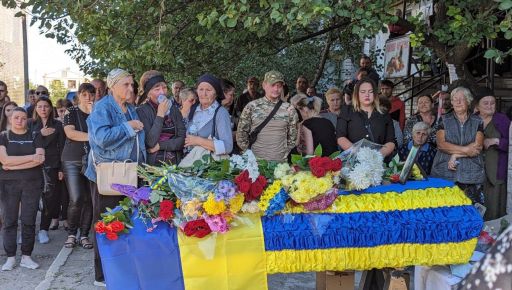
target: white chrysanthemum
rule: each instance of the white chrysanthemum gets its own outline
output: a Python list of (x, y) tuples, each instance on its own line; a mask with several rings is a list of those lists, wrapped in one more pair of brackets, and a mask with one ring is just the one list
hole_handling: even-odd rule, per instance
[(371, 184), (371, 180), (367, 167), (362, 163), (360, 163), (355, 166), (348, 176), (350, 182), (353, 188), (357, 190), (362, 190), (367, 188), (372, 185)]
[(382, 177), (384, 173), (383, 160), (383, 156), (376, 150), (370, 148), (362, 147), (356, 155), (357, 163), (353, 168), (343, 168), (342, 173), (349, 181), (354, 189), (358, 190), (362, 190), (367, 188), (371, 186), (375, 186), (380, 185), (382, 181)]
[(281, 163), (277, 165), (274, 171), (274, 176), (276, 179), (280, 179), (289, 174), (290, 172), (291, 174), (291, 168), (288, 163)]
[(241, 211), (245, 213), (256, 213), (260, 211), (260, 209), (258, 205), (258, 201), (252, 201), (248, 203), (244, 203), (244, 204), (242, 207)]
[(248, 170), (249, 174), (249, 177), (253, 180), (251, 181), (255, 181), (260, 174), (259, 173), (258, 165), (257, 160), (255, 156), (251, 150), (247, 150), (241, 155), (234, 155), (230, 157), (230, 169)]

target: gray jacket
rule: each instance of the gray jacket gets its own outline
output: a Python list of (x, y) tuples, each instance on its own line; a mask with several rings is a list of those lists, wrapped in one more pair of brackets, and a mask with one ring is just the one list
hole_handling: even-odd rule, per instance
[[(173, 102), (170, 112), (170, 117), (175, 127), (175, 134), (173, 138), (165, 141), (159, 141), (162, 130), (164, 118), (157, 116), (156, 111), (150, 103), (146, 102), (137, 108), (137, 113), (144, 126), (146, 148), (154, 148), (158, 142), (161, 150), (160, 151), (176, 152), (179, 160), (182, 156), (186, 132), (181, 113), (177, 105)], [(153, 165), (158, 164), (156, 157), (157, 153), (149, 154), (148, 152), (148, 164)]]
[[(439, 177), (466, 184), (482, 184), (485, 178), (482, 154), (475, 157), (466, 157), (458, 158), (459, 163), (456, 170), (454, 171), (448, 169), (448, 162), (451, 155), (438, 150), (433, 162), (432, 171), (432, 176)], [(440, 130), (444, 130), (446, 142), (457, 145), (465, 146), (471, 143), (475, 142), (478, 129), (483, 126), (483, 121), (479, 116), (472, 114), (469, 115), (468, 119), (465, 123), (461, 124), (455, 116), (453, 112), (443, 116)]]

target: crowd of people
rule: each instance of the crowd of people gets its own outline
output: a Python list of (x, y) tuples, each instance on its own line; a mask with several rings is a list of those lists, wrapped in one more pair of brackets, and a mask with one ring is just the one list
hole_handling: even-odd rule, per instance
[[(22, 256), (20, 266), (33, 269), (39, 266), (31, 257), (36, 238), (36, 215), (41, 210), (41, 220), (37, 236), (39, 243), (49, 243), (48, 231), (59, 229), (59, 220), (69, 235), (63, 246), (70, 248), (78, 245), (95, 251), (95, 283), (100, 286), (104, 280), (99, 253), (90, 234), (91, 226), (107, 208), (114, 208), (122, 197), (99, 194), (95, 163), (129, 160), (158, 166), (161, 162), (186, 165), (207, 153), (217, 158), (251, 149), (257, 158), (280, 162), (289, 160), (291, 154), (312, 154), (317, 146), (321, 144), (323, 156), (350, 149), (353, 144), (363, 139), (382, 145), (380, 152), (388, 162), (397, 154), (404, 161), (413, 146), (418, 148), (418, 163), (427, 174), (455, 181), (473, 202), (486, 206), (485, 219), (495, 219), (504, 215), (512, 209), (511, 197), (507, 198), (507, 168), (510, 119), (496, 111), (496, 99), (492, 91), (482, 88), (473, 92), (469, 88), (458, 87), (449, 92), (420, 96), (415, 99), (417, 112), (407, 117), (404, 102), (394, 94), (394, 82), (380, 79), (367, 56), (363, 56), (354, 79), (340, 88), (333, 87), (319, 95), (304, 76), (298, 76), (294, 93), (289, 90), (282, 73), (274, 70), (266, 73), (261, 84), (256, 76), (249, 77), (242, 93), (236, 98), (234, 82), (208, 74), (201, 75), (193, 86), (187, 88), (183, 81), (167, 82), (163, 73), (153, 70), (142, 73), (136, 93), (134, 75), (123, 69), (112, 69), (105, 81), (98, 79), (80, 85), (76, 99), (71, 102), (62, 99), (52, 104), (47, 87), (41, 86), (28, 92), (28, 105), (24, 107), (9, 101), (7, 84), (0, 81), (0, 164), (0, 202), (2, 234), (7, 258), (1, 270), (12, 270), (16, 264), (17, 243), (21, 244)], [(18, 217), (21, 221), (21, 236), (17, 240)]]

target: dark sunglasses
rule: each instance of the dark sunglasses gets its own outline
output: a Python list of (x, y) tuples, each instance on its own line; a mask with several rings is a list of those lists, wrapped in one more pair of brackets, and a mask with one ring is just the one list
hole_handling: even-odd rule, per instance
[(42, 95), (40, 94), (44, 95), (48, 95), (48, 93), (49, 92), (45, 91), (40, 92), (38, 91), (34, 93), (37, 95)]

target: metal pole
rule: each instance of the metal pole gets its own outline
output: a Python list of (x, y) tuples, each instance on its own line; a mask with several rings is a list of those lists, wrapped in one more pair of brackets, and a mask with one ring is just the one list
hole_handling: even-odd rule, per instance
[(29, 88), (29, 82), (28, 61), (28, 47), (27, 32), (26, 15), (24, 15), (20, 18), (22, 18), (22, 25), (23, 45), (23, 49), (24, 69), (24, 94), (25, 104), (26, 102), (27, 104), (28, 100), (27, 92)]

